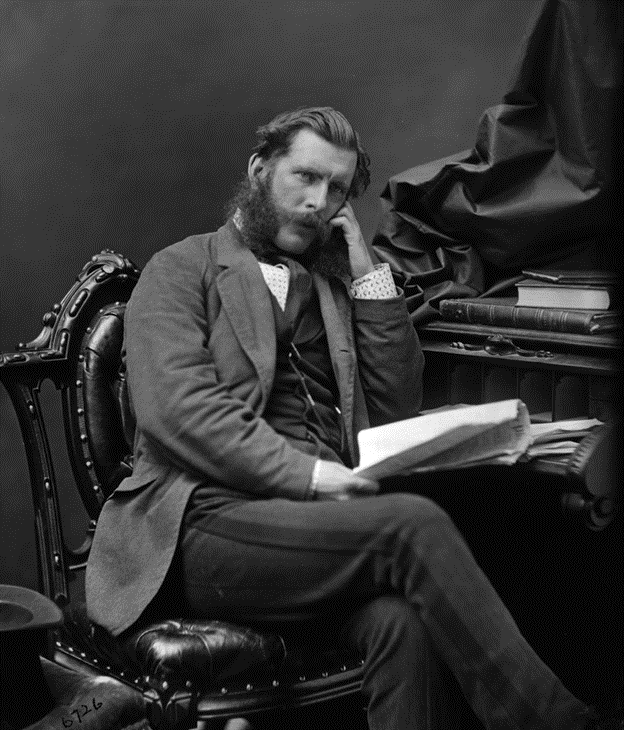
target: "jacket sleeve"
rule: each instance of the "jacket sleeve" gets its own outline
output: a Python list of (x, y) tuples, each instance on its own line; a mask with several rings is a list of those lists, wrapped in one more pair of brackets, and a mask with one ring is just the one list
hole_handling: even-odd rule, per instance
[(315, 458), (297, 450), (278, 434), (244, 401), (234, 397), (219, 379), (208, 345), (209, 333), (205, 291), (206, 257), (176, 254), (171, 247), (156, 254), (144, 269), (127, 307), (125, 345), (129, 388), (137, 426), (157, 452), (181, 469), (209, 479), (214, 479), (231, 488), (266, 498), (279, 496), (299, 500), (307, 498)]
[(381, 299), (354, 299), (354, 327), (359, 373), (367, 404), (369, 420), (371, 426), (412, 417), (418, 414), (422, 401), (422, 376), (424, 365), (424, 358), (418, 337), (408, 313), (403, 293), (399, 292), (396, 297)]

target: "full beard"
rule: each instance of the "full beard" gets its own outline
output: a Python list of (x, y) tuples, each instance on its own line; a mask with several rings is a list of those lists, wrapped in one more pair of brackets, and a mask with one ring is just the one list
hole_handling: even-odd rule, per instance
[[(351, 276), (346, 242), (340, 237), (341, 231), (325, 223), (313, 214), (291, 214), (280, 209), (276, 203), (271, 191), (272, 177), (270, 172), (265, 180), (257, 180), (253, 186), (247, 177), (240, 183), (235, 195), (228, 204), (227, 209), (229, 218), (239, 211), (240, 230), (245, 243), (259, 260), (271, 263), (278, 257), (289, 256), (302, 264), (310, 271), (318, 272), (326, 277), (333, 275), (340, 277)], [(314, 228), (314, 236), (306, 251), (298, 255), (287, 253), (274, 244), (281, 226), (290, 223), (298, 223)]]

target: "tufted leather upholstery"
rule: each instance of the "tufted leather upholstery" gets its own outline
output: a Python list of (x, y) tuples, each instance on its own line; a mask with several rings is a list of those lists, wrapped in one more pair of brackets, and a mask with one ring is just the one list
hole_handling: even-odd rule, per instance
[(125, 372), (121, 356), (123, 344), (123, 320), (125, 304), (115, 303), (101, 309), (83, 338), (80, 376), (83, 382), (84, 414), (86, 432), (96, 473), (105, 496), (109, 496), (124, 478), (132, 473), (132, 449), (135, 425), (129, 402)]
[(286, 655), (285, 645), (281, 637), (270, 635), (261, 635), (248, 628), (239, 627), (225, 622), (200, 620), (196, 621), (168, 620), (153, 624), (139, 632), (129, 643), (138, 662), (148, 675), (160, 682), (166, 681), (172, 687), (183, 687), (190, 681), (197, 689), (202, 690), (221, 685), (234, 676), (244, 676), (261, 667), (275, 676)]
[(167, 619), (148, 623), (123, 641), (119, 641), (100, 626), (90, 624), (83, 602), (65, 608), (62, 634), (67, 644), (80, 649), (117, 672), (124, 671), (134, 676), (147, 676), (154, 686), (167, 686), (173, 690), (191, 685), (198, 692), (221, 686), (233, 677), (262, 676), (277, 676), (286, 658), (286, 648), (282, 637), (272, 634), (260, 634), (246, 627), (241, 627), (224, 621), (208, 620)]

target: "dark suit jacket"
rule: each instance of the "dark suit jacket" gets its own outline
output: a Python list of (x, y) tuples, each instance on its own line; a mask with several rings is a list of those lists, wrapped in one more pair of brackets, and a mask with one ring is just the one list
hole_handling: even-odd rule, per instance
[[(215, 233), (193, 236), (158, 252), (146, 266), (128, 304), (124, 329), (129, 392), (136, 418), (135, 465), (132, 476), (124, 480), (104, 506), (99, 519), (87, 568), (86, 589), (88, 611), (92, 619), (116, 635), (133, 624), (151, 601), (163, 581), (174, 554), (185, 508), (193, 488), (206, 483), (228, 488), (250, 498), (305, 499), (316, 458), (294, 448), (261, 418), (272, 386), (276, 359), (276, 335), (270, 294), (255, 257), (243, 243), (235, 226), (230, 221)], [(402, 296), (380, 301), (350, 299), (347, 281), (314, 275), (353, 462), (358, 463), (356, 433), (364, 427), (415, 415), (421, 403), (422, 352)]]

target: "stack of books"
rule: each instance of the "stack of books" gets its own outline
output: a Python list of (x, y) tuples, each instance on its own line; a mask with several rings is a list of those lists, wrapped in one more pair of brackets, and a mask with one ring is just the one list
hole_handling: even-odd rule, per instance
[(456, 299), (449, 299), (440, 301), (440, 314), (443, 319), (458, 322), (577, 334), (602, 334), (621, 329), (622, 323), (617, 277), (614, 272), (589, 270), (543, 270), (523, 270), (524, 278), (516, 284), (517, 296), (513, 297)]

